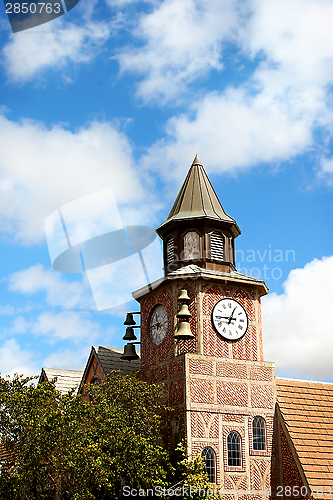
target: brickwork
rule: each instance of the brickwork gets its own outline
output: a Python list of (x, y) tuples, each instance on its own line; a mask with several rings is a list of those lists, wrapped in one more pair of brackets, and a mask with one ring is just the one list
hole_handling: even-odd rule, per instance
[(217, 399), (218, 403), (222, 405), (233, 406), (239, 406), (243, 407), (248, 406), (248, 387), (246, 384), (229, 382), (223, 382), (217, 381)]
[(273, 391), (272, 387), (263, 385), (254, 385), (254, 383), (251, 387), (251, 403), (252, 407), (259, 408), (268, 408), (273, 407), (274, 402), (273, 399)]
[[(246, 360), (263, 360), (262, 334), (261, 327), (261, 311), (260, 300), (255, 290), (251, 289), (245, 290), (239, 287), (232, 287), (204, 284), (202, 288), (203, 298), (204, 343), (203, 348), (204, 354), (208, 356), (231, 357), (235, 359)], [(211, 323), (211, 313), (214, 306), (219, 300), (226, 297), (230, 297), (240, 302), (247, 312), (249, 323), (248, 329), (244, 337), (236, 342), (228, 341), (217, 334)], [(231, 356), (229, 347), (231, 345)]]
[(193, 412), (191, 414), (191, 434), (192, 438), (204, 438), (206, 434), (205, 431), (205, 423), (202, 418), (200, 414), (201, 413)]
[(189, 362), (190, 373), (196, 374), (209, 375), (213, 376), (213, 366), (212, 362), (206, 360), (200, 359), (190, 359)]
[(246, 379), (247, 377), (247, 369), (245, 365), (223, 362), (217, 362), (216, 369), (216, 375), (219, 377), (231, 378), (242, 379)]
[(205, 447), (209, 447), (213, 449), (216, 455), (216, 476), (217, 484), (221, 484), (221, 473), (220, 475), (221, 466), (219, 454), (219, 445), (218, 441), (206, 441), (208, 440), (198, 441), (194, 440), (192, 444), (192, 454), (194, 457), (199, 455), (200, 457), (202, 451)]
[(271, 367), (267, 367), (261, 366), (259, 367), (255, 365), (250, 367), (250, 377), (252, 380), (267, 381), (272, 381), (274, 375), (273, 371)]
[(183, 360), (179, 360), (181, 361), (173, 362), (172, 364), (168, 365), (168, 373), (170, 378), (175, 377), (177, 377), (183, 375), (183, 367), (184, 363)]
[[(186, 289), (191, 300), (189, 304), (189, 311), (192, 315), (189, 322), (190, 323), (191, 333), (196, 337), (191, 340), (182, 340), (178, 342), (178, 349), (177, 353), (180, 354), (188, 352), (196, 353), (198, 350), (197, 313), (197, 297), (198, 293), (197, 288), (197, 283), (187, 283), (181, 282), (178, 283), (174, 293), (175, 293), (175, 298), (179, 296), (181, 289)], [(175, 315), (178, 311), (176, 306)]]
[[(245, 430), (243, 426), (228, 426), (223, 426), (223, 445), (224, 467), (224, 471), (232, 473), (246, 472), (246, 452), (247, 452), (245, 444)], [(241, 441), (241, 466), (228, 466), (228, 461), (227, 438), (231, 431), (235, 431), (240, 435)]]
[[(98, 380), (103, 381), (105, 378), (98, 361), (94, 355), (91, 359), (89, 367), (86, 375), (85, 384), (93, 383), (93, 381), (97, 379)], [(85, 401), (89, 401), (90, 399), (89, 395), (84, 390), (83, 393), (83, 398)]]
[(259, 358), (257, 350), (258, 345), (257, 347), (256, 329), (253, 325), (249, 324), (246, 334), (240, 339), (236, 342), (233, 342), (232, 347), (232, 354), (234, 359), (258, 360)]
[[(188, 436), (191, 446), (192, 453), (201, 451), (205, 446), (210, 446), (218, 441), (220, 447), (215, 451), (221, 460), (221, 483), (217, 484), (227, 490), (258, 490), (258, 495), (242, 495), (243, 500), (249, 500), (255, 498), (262, 500), (261, 489), (269, 489), (271, 476), (271, 460), (274, 414), (274, 399), (273, 395), (274, 371), (272, 364), (258, 361), (256, 362), (235, 360), (187, 354), (185, 365), (191, 391), (188, 403), (191, 409), (190, 416), (191, 426)], [(228, 434), (232, 431), (236, 431), (241, 437), (242, 462), (240, 467), (236, 466), (228, 466), (227, 439)], [(253, 450), (252, 421), (257, 414), (264, 418), (266, 426), (266, 450)], [(252, 408), (259, 408), (255, 412)], [(224, 499), (229, 495), (223, 495)]]
[(204, 318), (203, 321), (204, 341), (203, 344), (203, 354), (207, 356), (216, 356), (224, 358), (228, 357), (229, 354), (228, 341), (224, 341), (219, 335), (218, 337), (215, 330), (212, 325), (211, 318)]
[(150, 373), (150, 382), (153, 383), (158, 383), (163, 381), (167, 379), (167, 366), (157, 366), (152, 369)]
[[(149, 366), (158, 364), (168, 358), (173, 356), (173, 347), (174, 343), (173, 336), (174, 331), (173, 316), (173, 310), (172, 291), (168, 288), (164, 288), (156, 291), (144, 299), (141, 304), (141, 344), (140, 348), (141, 352), (141, 363), (143, 368)], [(165, 337), (159, 346), (155, 346), (151, 341), (149, 333), (149, 323), (152, 312), (155, 306), (159, 305), (160, 303), (166, 308), (168, 316), (168, 325)]]
[(184, 384), (183, 380), (179, 380), (177, 381), (173, 381), (168, 385), (169, 399), (169, 404), (172, 406), (177, 405), (184, 402)]
[[(184, 421), (189, 452), (194, 455), (200, 454), (206, 446), (213, 448), (216, 454), (216, 484), (226, 489), (239, 490), (266, 488), (270, 480), (270, 466), (273, 432), (274, 404), (274, 368), (272, 364), (263, 362), (261, 331), (261, 320), (260, 301), (256, 288), (250, 285), (246, 286), (218, 284), (200, 278), (193, 282), (176, 279), (151, 292), (146, 298), (141, 300), (142, 314), (141, 350), (143, 361), (143, 375), (147, 380), (164, 383), (169, 395), (169, 403), (187, 416)], [(240, 302), (246, 310), (249, 321), (248, 330), (244, 337), (237, 341), (228, 341), (216, 332), (212, 325), (211, 312), (217, 301), (225, 297), (230, 297)], [(174, 342), (173, 336), (177, 323), (176, 315), (178, 310), (177, 297), (182, 288), (186, 288), (191, 301), (188, 307), (192, 315), (190, 322), (191, 331), (195, 336), (194, 340)], [(161, 302), (167, 309), (169, 321), (167, 334), (160, 346), (154, 346), (149, 339), (149, 320), (152, 309)], [(267, 447), (264, 451), (253, 450), (252, 421), (255, 415), (261, 415), (265, 419)], [(241, 438), (241, 466), (228, 466), (227, 437), (232, 430), (238, 432)], [(263, 500), (259, 490), (257, 495), (252, 494), (251, 500)], [(231, 494), (225, 494), (223, 499), (233, 498)], [(250, 500), (250, 495), (243, 495), (244, 500)]]
[(214, 439), (219, 437), (219, 420), (217, 415), (214, 415), (212, 419), (211, 420), (209, 431), (209, 438)]
[(213, 382), (209, 380), (201, 379), (192, 379), (190, 382), (190, 389), (191, 401), (197, 403), (202, 403), (213, 404), (214, 402)]
[[(274, 426), (274, 416), (270, 413), (258, 413), (256, 412), (251, 415), (248, 421), (249, 448), (250, 456), (271, 457), (272, 453), (273, 436)], [(260, 416), (264, 418), (265, 422), (266, 432), (266, 450), (253, 450), (253, 441), (252, 424), (253, 420), (256, 416)]]
[(250, 480), (251, 486), (253, 489), (260, 490), (262, 487), (262, 476), (261, 472), (256, 463), (256, 462), (252, 461), (250, 465)]
[[(282, 426), (280, 424), (280, 438), (281, 442), (282, 462), (283, 486), (283, 492), (285, 492), (285, 486), (297, 486), (300, 488), (304, 485), (296, 464), (286, 437), (283, 430)], [(283, 498), (287, 498), (286, 494)], [(297, 496), (292, 498), (298, 498)]]

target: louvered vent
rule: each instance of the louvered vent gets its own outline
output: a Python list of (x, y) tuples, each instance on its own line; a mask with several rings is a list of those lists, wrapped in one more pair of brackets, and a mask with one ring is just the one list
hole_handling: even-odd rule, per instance
[(210, 238), (211, 242), (211, 258), (213, 259), (220, 260), (224, 260), (224, 239), (221, 233), (217, 232), (213, 232), (215, 233), (212, 233)]
[(167, 263), (167, 264), (171, 264), (175, 259), (175, 254), (174, 239), (173, 237), (169, 237), (167, 241), (166, 251)]

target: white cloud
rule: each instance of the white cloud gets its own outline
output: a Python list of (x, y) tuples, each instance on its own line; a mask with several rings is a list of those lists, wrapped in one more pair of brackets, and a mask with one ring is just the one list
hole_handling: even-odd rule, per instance
[(0, 348), (0, 360), (1, 372), (2, 376), (7, 375), (11, 375), (11, 377), (14, 373), (23, 374), (26, 376), (35, 375), (39, 373), (39, 369), (32, 360), (32, 353), (28, 351), (21, 348), (14, 338), (13, 338), (6, 341)]
[(208, 3), (204, 0), (165, 0), (157, 3), (155, 9), (150, 13), (141, 15), (134, 29), (134, 34), (141, 40), (145, 41), (143, 47), (137, 48), (129, 47), (120, 51), (116, 57), (120, 64), (122, 72), (129, 71), (144, 77), (138, 85), (137, 94), (144, 102), (158, 99), (163, 101), (177, 97), (184, 88), (195, 79), (203, 76), (213, 69), (222, 69), (221, 51), (223, 40), (233, 36), (233, 29), (237, 23), (236, 12), (236, 4), (231, 0), (212, 0)]
[(102, 22), (96, 23), (89, 21), (82, 27), (69, 23), (64, 23), (60, 19), (44, 25), (42, 29), (38, 26), (29, 30), (11, 35), (9, 42), (3, 47), (3, 62), (4, 68), (11, 82), (25, 82), (31, 80), (47, 69), (63, 69), (69, 64), (88, 63), (96, 53), (96, 48), (107, 40), (110, 34), (110, 29), (106, 23)]
[(317, 379), (333, 380), (333, 371), (332, 366), (333, 352), (331, 311), (333, 300), (333, 290), (332, 286), (333, 274), (333, 256), (324, 257), (320, 260), (316, 259), (307, 264), (304, 268), (292, 270), (284, 284), (284, 293), (280, 295), (273, 293), (263, 298), (262, 303), (265, 360), (275, 361), (279, 375)]
[(10, 333), (15, 334), (19, 333), (19, 334), (28, 332), (31, 326), (31, 323), (27, 322), (25, 318), (22, 316), (17, 316), (14, 320), (10, 328)]
[(0, 314), (3, 315), (13, 315), (15, 312), (15, 308), (11, 304), (8, 304), (0, 306)]
[(87, 361), (91, 349), (90, 345), (84, 345), (74, 350), (66, 349), (57, 351), (52, 353), (43, 360), (43, 367), (76, 370), (82, 370), (85, 368)]
[[(202, 100), (189, 107), (196, 117), (192, 118), (185, 114), (170, 119), (166, 128), (168, 135), (166, 139), (153, 145), (150, 149), (144, 163), (153, 169), (160, 168), (160, 173), (166, 180), (176, 176), (178, 181), (182, 178), (192, 159), (197, 152), (209, 171), (221, 172), (234, 170), (238, 168), (248, 168), (260, 162), (269, 163), (275, 161), (287, 160), (291, 157), (302, 152), (312, 144), (312, 121), (310, 116), (303, 116), (300, 120), (296, 115), (290, 116), (285, 112), (283, 104), (270, 101), (265, 94), (250, 97), (243, 89), (234, 90), (230, 89), (223, 94), (213, 93), (209, 94)], [(169, 165), (168, 169), (163, 168), (165, 164)], [(163, 162), (157, 160), (162, 157)]]
[[(134, 170), (134, 162), (131, 147), (126, 135), (107, 122), (93, 122), (72, 133), (59, 125), (48, 129), (41, 123), (30, 120), (24, 120), (18, 123), (9, 120), (4, 116), (0, 116), (0, 230), (8, 232), (17, 240), (24, 243), (38, 243), (43, 239), (45, 219), (55, 210), (64, 204), (83, 196), (112, 187), (118, 205), (125, 202), (126, 206), (139, 201), (143, 193), (138, 174)], [(145, 202), (149, 203), (149, 196), (146, 196)]]
[[(145, 162), (152, 168), (159, 168), (165, 172), (164, 163), (171, 165), (167, 173), (189, 163), (197, 151), (209, 169), (218, 171), (248, 168), (259, 162), (281, 162), (308, 151), (314, 146), (314, 131), (319, 125), (328, 134), (333, 130), (333, 116), (329, 96), (333, 75), (333, 4), (327, 0), (292, 0), (279, 2), (275, 0), (253, 0), (240, 3), (232, 2), (189, 0), (182, 2), (167, 0), (157, 3), (153, 12), (142, 14), (135, 35), (145, 43), (141, 47), (124, 51), (118, 56), (122, 71), (133, 71), (139, 78), (137, 95), (146, 102), (151, 100), (161, 105), (168, 99), (183, 100), (189, 83), (214, 69), (220, 72), (220, 83), (214, 75), (214, 85), (217, 90), (209, 93), (200, 90), (187, 111), (170, 119), (166, 127), (166, 138), (151, 147)], [(327, 179), (332, 178), (329, 154), (318, 146), (318, 162)], [(224, 75), (223, 58), (226, 54), (239, 74), (234, 85), (227, 68)], [(256, 57), (259, 61), (244, 80), (242, 69), (244, 61), (252, 65)], [(175, 172), (178, 179), (185, 173)], [(227, 77), (230, 85), (224, 88)], [(212, 88), (209, 79), (206, 87)], [(156, 161), (163, 156), (164, 162)]]
[(25, 294), (34, 294), (42, 292), (46, 294), (46, 302), (53, 307), (61, 307), (65, 309), (81, 308), (84, 309), (92, 309), (94, 305), (93, 297), (89, 285), (86, 281), (79, 281), (77, 280), (69, 282), (66, 278), (64, 274), (56, 272), (52, 269), (45, 269), (41, 264), (37, 263), (27, 269), (11, 274), (8, 279), (8, 286), (9, 290)]
[(85, 341), (93, 342), (95, 338), (101, 334), (101, 327), (98, 323), (91, 321), (87, 315), (73, 311), (65, 311), (60, 313), (44, 312), (38, 316), (31, 327), (30, 331), (34, 334), (44, 336), (49, 343), (53, 344), (57, 341), (70, 339), (80, 344)]

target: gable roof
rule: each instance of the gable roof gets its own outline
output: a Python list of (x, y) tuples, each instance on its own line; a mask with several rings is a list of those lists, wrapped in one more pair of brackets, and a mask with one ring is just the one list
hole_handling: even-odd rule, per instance
[(215, 219), (226, 222), (232, 225), (236, 237), (241, 233), (235, 220), (228, 216), (225, 212), (221, 204), (197, 154), (188, 173), (171, 210), (165, 222), (162, 223), (156, 231), (159, 235), (159, 229), (168, 223), (175, 220), (180, 220), (196, 218), (206, 218)]
[(68, 393), (70, 390), (75, 388), (75, 394), (76, 394), (82, 378), (83, 372), (84, 371), (70, 370), (51, 368), (42, 368), (42, 370), (38, 383), (45, 381), (51, 382), (52, 379), (57, 378), (55, 385), (56, 390), (57, 390), (63, 394)]
[[(120, 348), (97, 346), (92, 346), (91, 350), (82, 378), (79, 391), (80, 389), (80, 392), (84, 385), (88, 383), (87, 379), (91, 365), (95, 358), (105, 379), (112, 370), (120, 370), (122, 375), (127, 375), (136, 371), (140, 370), (141, 364), (140, 359), (129, 362), (120, 358), (124, 351)], [(139, 357), (140, 355), (140, 351), (136, 351)]]
[[(96, 357), (98, 360), (103, 373), (105, 377), (113, 370), (120, 370), (122, 375), (127, 375), (136, 371), (140, 369), (140, 359), (129, 362), (120, 358), (124, 351), (124, 349), (121, 349), (112, 347), (93, 346), (92, 349), (95, 353)], [(140, 356), (140, 352), (136, 351), (139, 356)]]
[[(306, 478), (316, 498), (316, 489), (327, 487), (333, 494), (333, 384), (317, 382), (281, 379), (277, 378), (276, 383), (278, 404), (285, 424), (295, 449)], [(333, 498), (333, 495), (324, 494), (324, 498)]]

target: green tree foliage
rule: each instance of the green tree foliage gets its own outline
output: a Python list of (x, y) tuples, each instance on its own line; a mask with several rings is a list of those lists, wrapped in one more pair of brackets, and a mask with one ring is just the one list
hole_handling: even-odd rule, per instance
[(164, 406), (161, 386), (141, 382), (137, 376), (122, 376), (114, 371), (101, 386), (87, 387), (90, 403), (72, 392), (64, 395), (57, 391), (54, 383), (44, 382), (36, 386), (32, 378), (15, 375), (13, 379), (0, 377), (0, 497), (9, 500), (80, 500), (104, 500), (122, 498), (122, 490), (124, 486), (137, 489), (153, 488), (158, 485), (167, 488), (180, 481), (184, 485), (195, 484), (205, 487), (209, 485), (202, 461), (187, 459), (184, 446), (178, 447), (176, 460), (171, 457), (168, 448), (161, 439), (161, 429), (170, 410)]

